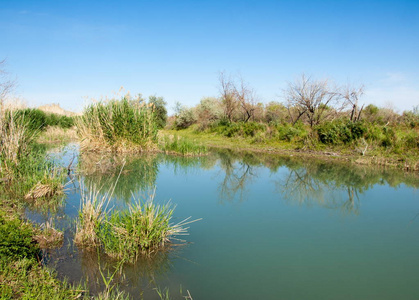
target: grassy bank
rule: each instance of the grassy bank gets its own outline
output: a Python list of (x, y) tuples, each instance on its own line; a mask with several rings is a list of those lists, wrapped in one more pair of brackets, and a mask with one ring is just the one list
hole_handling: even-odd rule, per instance
[(193, 126), (182, 130), (164, 130), (160, 134), (169, 135), (174, 135), (193, 140), (209, 148), (222, 148), (231, 149), (237, 151), (248, 151), (272, 153), (282, 154), (305, 157), (316, 157), (321, 159), (349, 161), (356, 164), (383, 166), (415, 171), (419, 171), (419, 153), (418, 148), (413, 147), (408, 151), (399, 152), (395, 153), (387, 149), (372, 145), (368, 146), (362, 142), (349, 145), (327, 145), (314, 141), (295, 139), (289, 140), (284, 140), (276, 138), (244, 136), (238, 135), (229, 137), (210, 130), (203, 131), (199, 130), (197, 126)]

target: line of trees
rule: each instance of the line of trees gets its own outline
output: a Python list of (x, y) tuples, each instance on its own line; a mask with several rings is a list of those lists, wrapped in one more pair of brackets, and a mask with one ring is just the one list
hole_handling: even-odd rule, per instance
[(284, 93), (284, 102), (271, 101), (266, 105), (260, 102), (255, 92), (242, 77), (233, 77), (220, 72), (219, 79), (219, 96), (203, 98), (195, 108), (188, 108), (177, 103), (175, 111), (175, 128), (186, 128), (196, 122), (204, 128), (212, 121), (221, 120), (231, 122), (242, 122), (246, 123), (250, 121), (267, 123), (274, 122), (287, 122), (293, 125), (300, 121), (313, 127), (327, 120), (332, 120), (346, 113), (351, 121), (359, 121), (365, 106), (360, 106), (359, 101), (364, 93), (364, 86), (357, 87), (348, 85), (339, 87), (328, 80), (319, 80), (303, 75), (294, 82), (290, 82)]
[[(364, 93), (364, 86), (338, 85), (329, 80), (321, 80), (302, 74), (295, 82), (290, 82), (285, 90), (282, 102), (272, 101), (266, 104), (260, 102), (254, 90), (240, 77), (233, 77), (220, 72), (219, 79), (219, 97), (207, 97), (202, 99), (199, 104), (194, 107), (190, 108), (177, 103), (174, 116), (168, 121), (169, 127), (177, 129), (184, 129), (193, 125), (198, 130), (214, 131), (229, 137), (235, 136), (254, 137), (256, 142), (268, 139), (275, 139), (308, 143), (339, 144), (359, 143), (363, 146), (373, 144), (387, 148), (392, 146), (405, 144), (409, 149), (419, 149), (419, 106), (400, 115), (390, 108), (380, 108), (371, 104), (366, 106), (359, 103)], [(399, 152), (407, 147), (397, 147)]]

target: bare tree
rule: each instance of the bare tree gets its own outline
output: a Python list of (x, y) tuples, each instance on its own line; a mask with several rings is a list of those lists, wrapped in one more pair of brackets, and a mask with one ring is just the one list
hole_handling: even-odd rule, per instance
[(241, 111), (243, 115), (243, 121), (247, 123), (250, 119), (254, 117), (254, 113), (256, 109), (256, 96), (254, 90), (248, 86), (248, 85), (240, 76), (239, 81), (240, 81), (239, 85), (233, 83), (234, 89), (234, 94), (237, 101), (241, 109)]
[(289, 83), (288, 88), (286, 91), (286, 97), (289, 112), (295, 109), (298, 115), (294, 117), (290, 114), (294, 125), (298, 120), (304, 116), (306, 117), (311, 127), (320, 124), (322, 120), (336, 113), (337, 109), (341, 109), (344, 107), (337, 108), (340, 98), (340, 94), (333, 88), (329, 84), (328, 80), (314, 80), (309, 77), (307, 77), (303, 74), (300, 79), (299, 79), (293, 83)]
[(348, 85), (342, 89), (341, 95), (345, 102), (344, 105), (346, 106), (350, 106), (351, 110), (350, 116), (350, 120), (354, 122), (359, 120), (364, 106), (359, 107), (359, 99), (364, 93), (364, 86), (356, 87), (352, 87)]
[(10, 79), (8, 72), (6, 72), (4, 68), (5, 62), (5, 60), (1, 60), (3, 61), (0, 61), (0, 102), (1, 110), (3, 110), (4, 104), (8, 95), (10, 94), (15, 86), (16, 82), (15, 81)]
[(220, 72), (219, 77), (220, 88), (221, 98), (224, 108), (224, 114), (229, 121), (230, 123), (231, 121), (232, 123), (234, 114), (237, 109), (237, 103), (235, 98), (235, 94), (234, 83), (229, 76), (228, 78), (224, 73), (225, 72)]
[(228, 79), (224, 73), (220, 73), (219, 79), (220, 83), (220, 89), (222, 102), (224, 106), (225, 117), (226, 116), (230, 122), (233, 121), (234, 117), (237, 113), (242, 114), (242, 118), (244, 122), (247, 122), (253, 118), (254, 118), (254, 113), (257, 108), (256, 103), (256, 95), (253, 89), (244, 81), (242, 77), (239, 77), (237, 82), (229, 76)]

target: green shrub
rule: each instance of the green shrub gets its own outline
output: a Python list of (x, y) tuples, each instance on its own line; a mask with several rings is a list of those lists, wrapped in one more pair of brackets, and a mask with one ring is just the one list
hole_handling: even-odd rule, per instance
[(383, 127), (383, 132), (384, 136), (381, 141), (381, 143), (380, 143), (382, 147), (387, 148), (393, 146), (395, 146), (397, 141), (397, 137), (393, 128), (387, 127)]
[(197, 121), (200, 130), (204, 130), (211, 126), (215, 122), (221, 119), (223, 115), (223, 110), (220, 101), (216, 98), (207, 97), (202, 99), (196, 108)]
[(149, 104), (152, 104), (154, 113), (155, 122), (158, 129), (161, 129), (165, 127), (167, 122), (167, 110), (165, 106), (168, 104), (164, 101), (163, 97), (151, 96), (149, 98)]
[(237, 135), (240, 130), (240, 128), (238, 124), (236, 123), (231, 123), (222, 121), (216, 128), (216, 132), (223, 135), (227, 137), (233, 137)]
[(417, 106), (412, 110), (403, 112), (402, 119), (405, 124), (411, 128), (419, 127), (419, 106)]
[(176, 129), (185, 129), (192, 125), (192, 124), (196, 123), (196, 118), (193, 109), (182, 106), (178, 110), (175, 121), (175, 125)]
[(338, 121), (326, 122), (319, 125), (315, 128), (317, 132), (319, 140), (324, 144), (329, 144), (333, 145), (340, 144), (347, 144), (357, 140), (362, 137), (367, 131), (367, 129), (363, 122), (353, 122), (348, 120), (344, 121), (340, 120), (336, 120)]
[(279, 125), (276, 126), (278, 137), (281, 140), (287, 141), (289, 142), (299, 137), (302, 138), (306, 136), (307, 132), (304, 128), (302, 123), (298, 123), (294, 126), (288, 123), (283, 124)]
[(261, 132), (266, 131), (266, 125), (260, 123), (254, 122), (247, 122), (245, 123), (239, 123), (241, 134), (245, 137), (254, 137), (257, 132)]
[(403, 139), (403, 142), (405, 146), (409, 149), (419, 149), (419, 133), (414, 131), (410, 131)]
[(264, 124), (256, 122), (229, 122), (226, 120), (219, 120), (218, 124), (214, 124), (212, 130), (218, 133), (227, 137), (241, 136), (242, 137), (254, 137), (258, 132), (262, 132), (266, 131), (267, 126)]

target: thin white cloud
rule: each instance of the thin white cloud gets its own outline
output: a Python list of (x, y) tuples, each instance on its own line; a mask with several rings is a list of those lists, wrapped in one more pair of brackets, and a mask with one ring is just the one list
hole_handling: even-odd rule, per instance
[(385, 83), (396, 84), (406, 82), (407, 78), (406, 75), (401, 72), (388, 72), (385, 74), (385, 78), (381, 81)]
[(365, 94), (365, 99), (367, 103), (371, 103), (378, 106), (382, 107), (386, 107), (390, 105), (394, 106), (400, 112), (406, 110), (410, 110), (414, 107), (419, 105), (419, 88), (415, 87), (407, 86), (402, 86), (388, 87), (382, 86), (376, 88), (368, 89)]
[(419, 104), (419, 81), (405, 73), (399, 72), (386, 72), (375, 83), (366, 88), (364, 100), (368, 105), (370, 103), (382, 107), (386, 107), (391, 106), (400, 112), (411, 109)]

